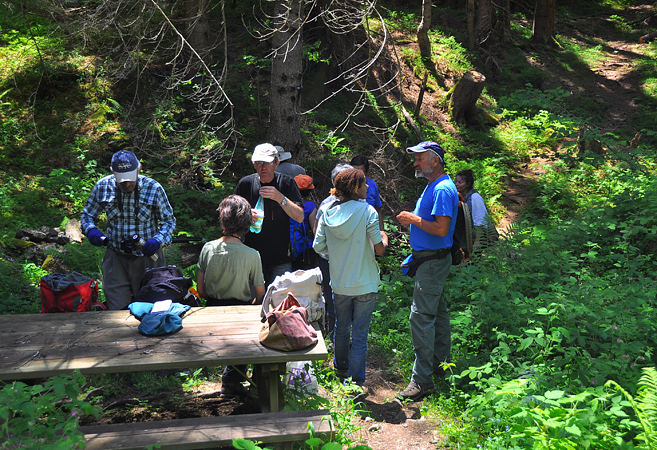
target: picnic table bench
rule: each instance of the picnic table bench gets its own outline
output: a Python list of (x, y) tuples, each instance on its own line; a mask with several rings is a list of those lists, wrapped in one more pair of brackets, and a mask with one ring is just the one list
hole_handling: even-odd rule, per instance
[[(185, 419), (137, 424), (125, 424), (82, 427), (90, 442), (102, 442), (112, 436), (112, 443), (103, 448), (144, 448), (117, 445), (121, 435), (126, 442), (137, 443), (136, 435), (158, 437), (154, 445), (171, 439), (172, 446), (160, 448), (195, 449), (219, 445), (221, 436), (234, 436), (236, 430), (243, 429), (240, 437), (267, 442), (280, 442), (299, 439), (299, 431), (277, 425), (291, 421), (301, 423), (303, 428), (312, 420), (319, 434), (330, 430), (330, 421), (317, 419), (328, 415), (328, 411), (300, 411), (295, 415), (279, 412), (283, 404), (281, 378), (285, 374), (287, 361), (324, 360), (328, 355), (321, 333), (317, 345), (304, 350), (286, 352), (270, 349), (261, 345), (258, 336), (260, 329), (260, 305), (193, 308), (183, 317), (183, 329), (173, 335), (158, 337), (145, 337), (138, 332), (139, 321), (127, 311), (111, 311), (57, 314), (0, 315), (0, 380), (8, 381), (49, 377), (78, 370), (84, 374), (112, 373), (247, 364), (254, 364), (253, 380), (257, 389), (261, 414), (195, 419)], [(276, 430), (288, 436), (276, 435)], [(184, 435), (188, 441), (183, 445)]]

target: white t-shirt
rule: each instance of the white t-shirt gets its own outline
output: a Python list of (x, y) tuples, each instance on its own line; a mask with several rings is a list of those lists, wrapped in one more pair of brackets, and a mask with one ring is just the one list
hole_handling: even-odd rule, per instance
[(475, 226), (482, 226), (486, 228), (488, 224), (485, 218), (487, 214), (487, 210), (482, 196), (476, 192), (471, 195), (470, 199), (471, 215), (472, 213), (473, 222)]

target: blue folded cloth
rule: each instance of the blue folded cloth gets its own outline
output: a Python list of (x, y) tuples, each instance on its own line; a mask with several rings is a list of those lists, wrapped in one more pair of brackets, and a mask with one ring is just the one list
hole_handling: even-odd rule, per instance
[[(137, 319), (141, 320), (144, 315), (150, 313), (153, 308), (154, 304), (149, 302), (134, 302), (129, 305), (129, 309), (132, 315), (134, 315)], [(177, 302), (173, 302), (170, 307), (166, 313), (174, 314), (182, 317), (191, 307), (188, 305), (184, 305)]]
[(178, 303), (172, 303), (168, 311), (160, 313), (149, 313), (153, 308), (153, 303), (143, 302), (134, 302), (129, 305), (130, 312), (141, 322), (137, 329), (143, 334), (147, 336), (159, 336), (171, 334), (182, 329), (182, 316), (192, 307), (185, 305)]
[(162, 313), (160, 314), (148, 314), (143, 317), (139, 326), (138, 329), (141, 333), (147, 336), (161, 336), (174, 333), (182, 329), (182, 318), (177, 315), (169, 313)]

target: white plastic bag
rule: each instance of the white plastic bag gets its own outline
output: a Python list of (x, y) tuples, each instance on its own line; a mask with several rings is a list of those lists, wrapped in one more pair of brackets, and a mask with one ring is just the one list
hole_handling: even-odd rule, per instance
[(305, 395), (313, 395), (318, 393), (318, 382), (313, 370), (311, 361), (295, 361), (286, 363), (287, 372), (284, 377), (283, 381), (289, 388), (294, 389)]
[(300, 305), (306, 308), (308, 313), (308, 322), (311, 323), (317, 321), (321, 322), (322, 327), (325, 311), (325, 302), (322, 293), (322, 276), (319, 267), (307, 270), (299, 270), (292, 272), (286, 272), (282, 275), (277, 276), (267, 290), (262, 303), (261, 313), (261, 317), (265, 317), (271, 308), (277, 307), (287, 296), (288, 292), (292, 293), (298, 301)]

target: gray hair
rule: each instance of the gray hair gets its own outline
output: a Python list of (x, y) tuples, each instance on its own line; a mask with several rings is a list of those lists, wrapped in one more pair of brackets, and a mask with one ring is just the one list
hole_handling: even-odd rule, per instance
[(343, 171), (349, 169), (353, 169), (353, 166), (349, 164), (338, 163), (332, 171), (331, 173), (331, 177), (332, 185), (334, 185), (336, 176)]

